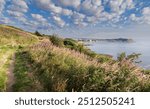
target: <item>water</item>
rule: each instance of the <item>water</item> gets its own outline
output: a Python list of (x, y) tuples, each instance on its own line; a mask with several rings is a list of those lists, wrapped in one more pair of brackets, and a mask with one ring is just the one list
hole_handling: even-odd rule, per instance
[(128, 55), (134, 53), (138, 53), (142, 54), (139, 59), (139, 60), (143, 62), (140, 63), (140, 67), (141, 66), (147, 69), (150, 69), (150, 40), (142, 39), (138, 40), (134, 40), (136, 41), (132, 43), (114, 42), (103, 42), (105, 41), (101, 42), (103, 41), (99, 42), (92, 42), (91, 41), (90, 46), (88, 46), (91, 50), (96, 52), (97, 53), (105, 54), (109, 54), (113, 56), (115, 59), (120, 53), (124, 52)]

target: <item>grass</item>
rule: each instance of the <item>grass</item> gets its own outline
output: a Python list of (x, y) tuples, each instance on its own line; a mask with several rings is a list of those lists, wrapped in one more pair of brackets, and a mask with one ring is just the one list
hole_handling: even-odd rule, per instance
[(84, 54), (91, 57), (92, 58), (98, 59), (98, 61), (102, 63), (107, 61), (107, 62), (112, 60), (112, 57), (108, 55), (101, 54), (97, 54), (89, 49), (90, 48), (85, 47), (82, 43), (80, 43), (77, 41), (73, 39), (69, 38), (64, 38), (66, 39), (61, 38), (56, 35), (52, 35), (50, 36), (49, 37), (49, 38), (52, 43), (53, 44), (58, 47), (64, 47), (69, 49), (74, 50), (76, 51)]
[(28, 46), (29, 45), (37, 42), (38, 40), (38, 38), (34, 35), (30, 33), (24, 31), (20, 29), (14, 27), (2, 25), (0, 25), (0, 91), (6, 91), (6, 88), (7, 74), (10, 64), (10, 61), (12, 56), (16, 51), (17, 53), (17, 49)]
[(22, 45), (20, 46), (31, 44), (38, 41), (38, 38), (34, 35), (31, 34), (27, 32), (25, 32), (21, 30), (11, 27), (6, 26), (4, 25), (0, 25), (0, 46), (6, 45), (5, 46), (9, 45), (11, 46), (15, 46)]
[[(27, 57), (26, 58), (31, 65), (32, 71), (32, 75), (35, 80), (39, 82), (40, 87), (42, 87), (42, 91), (97, 91), (113, 91), (117, 92), (126, 91), (150, 91), (149, 76), (150, 75), (145, 75), (143, 71), (139, 68), (133, 64), (134, 55), (130, 56), (124, 56), (120, 55), (120, 59), (119, 56), (117, 61), (111, 61), (101, 62), (96, 58), (92, 58), (89, 56), (79, 52), (67, 48), (54, 46), (51, 42), (42, 42), (37, 44), (36, 44), (25, 49), (25, 52)], [(22, 65), (23, 67), (26, 65)]]
[[(15, 84), (13, 86), (13, 90), (16, 91), (20, 91), (24, 92), (31, 91), (39, 91), (42, 90), (37, 88), (39, 88), (37, 83), (35, 80), (33, 75), (32, 77), (32, 69), (29, 63), (28, 56), (26, 53), (27, 52), (19, 52), (22, 50), (20, 50), (16, 53), (16, 57), (15, 66), (14, 72), (16, 79)], [(36, 85), (37, 84), (37, 87)]]
[(7, 73), (6, 72), (8, 71), (10, 62), (11, 60), (11, 58), (15, 50), (15, 48), (7, 47), (1, 47), (0, 50), (1, 51), (0, 54), (0, 64), (1, 62), (0, 67), (0, 91), (6, 91), (6, 85), (7, 77)]

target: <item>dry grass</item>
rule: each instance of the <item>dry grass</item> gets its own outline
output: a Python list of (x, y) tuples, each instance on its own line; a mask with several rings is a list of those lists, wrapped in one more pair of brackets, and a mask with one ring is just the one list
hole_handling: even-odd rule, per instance
[[(57, 47), (52, 44), (52, 43), (48, 41), (44, 41), (29, 47), (25, 51), (30, 54), (28, 54), (30, 57), (31, 62), (34, 67), (34, 73), (38, 78), (42, 85), (43, 83), (44, 91), (73, 91), (71, 90), (78, 91), (149, 91), (150, 89), (149, 83), (150, 79), (149, 76), (144, 74), (142, 69), (136, 66), (131, 59), (126, 58), (120, 61), (116, 61), (100, 63), (97, 59), (93, 58), (90, 57), (82, 53), (76, 51), (61, 47)], [(143, 86), (146, 85), (145, 87)]]

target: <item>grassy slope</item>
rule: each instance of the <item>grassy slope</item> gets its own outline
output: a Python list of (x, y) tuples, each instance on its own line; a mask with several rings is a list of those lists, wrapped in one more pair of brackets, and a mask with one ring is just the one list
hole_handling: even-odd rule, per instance
[(37, 41), (37, 37), (27, 32), (25, 32), (19, 29), (3, 25), (0, 25), (0, 44), (1, 46), (5, 45), (6, 47), (6, 45), (15, 46), (22, 45), (20, 46), (31, 44)]
[[(25, 85), (23, 84), (16, 88), (16, 91), (19, 91), (20, 89), (24, 91), (29, 91), (28, 87), (26, 88), (27, 84), (28, 84), (29, 87), (38, 86), (37, 91), (150, 91), (150, 83), (149, 74), (144, 74), (143, 70), (140, 68), (134, 65), (131, 58), (128, 58), (132, 56), (129, 56), (124, 58), (120, 57), (118, 61), (113, 61), (99, 62), (97, 58), (92, 58), (89, 56), (79, 52), (62, 47), (57, 47), (53, 45), (50, 41), (44, 41), (37, 44), (31, 46), (25, 49), (21, 52), (19, 53), (23, 56), (21, 57), (26, 57), (26, 60), (23, 60), (23, 58), (20, 58), (20, 62), (26, 61), (24, 66), (27, 66), (22, 68), (23, 69), (25, 68), (25, 70), (21, 70), (25, 75), (21, 75), (21, 78), (25, 78), (25, 79), (19, 79), (23, 82), (22, 83), (26, 82), (27, 78), (26, 77), (30, 75), (31, 81), (26, 84)], [(18, 69), (16, 69), (16, 75), (20, 73)]]
[[(33, 35), (16, 28), (0, 25), (0, 45), (8, 47), (9, 46), (13, 47), (16, 46), (15, 52), (16, 56), (15, 69), (14, 71), (16, 79), (16, 82), (13, 87), (14, 91), (150, 91), (150, 79), (149, 74), (142, 69), (134, 65), (130, 55), (129, 57), (122, 56), (115, 61), (110, 59), (103, 55), (99, 55), (87, 50), (86, 48), (82, 47), (82, 45), (78, 45), (77, 42), (73, 43), (69, 41), (65, 42), (66, 45), (62, 45), (63, 42), (58, 38), (54, 38), (54, 42), (51, 40), (53, 44), (48, 40), (50, 39), (45, 37), (39, 39), (46, 39), (41, 41), (40, 41)], [(6, 78), (5, 72), (8, 67), (8, 65), (5, 69), (1, 80)], [(60, 47), (56, 44), (61, 45)], [(3, 55), (4, 51), (2, 54)], [(4, 91), (6, 90), (1, 90)]]
[(24, 46), (26, 46), (30, 44), (34, 44), (33, 43), (38, 41), (37, 37), (29, 33), (23, 31), (19, 29), (13, 27), (2, 25), (0, 25), (0, 91), (6, 91), (7, 74), (8, 68), (9, 70), (9, 65), (12, 58), (13, 54), (15, 54), (15, 53), (19, 47)]

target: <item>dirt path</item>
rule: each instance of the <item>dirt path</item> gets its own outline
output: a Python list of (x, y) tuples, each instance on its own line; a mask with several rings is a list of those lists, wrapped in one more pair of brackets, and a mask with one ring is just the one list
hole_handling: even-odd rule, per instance
[(10, 63), (10, 66), (7, 72), (7, 79), (8, 77), (7, 82), (7, 86), (6, 91), (8, 92), (12, 92), (13, 90), (13, 88), (12, 87), (15, 82), (15, 77), (13, 72), (14, 70), (15, 56), (15, 54), (14, 54)]

